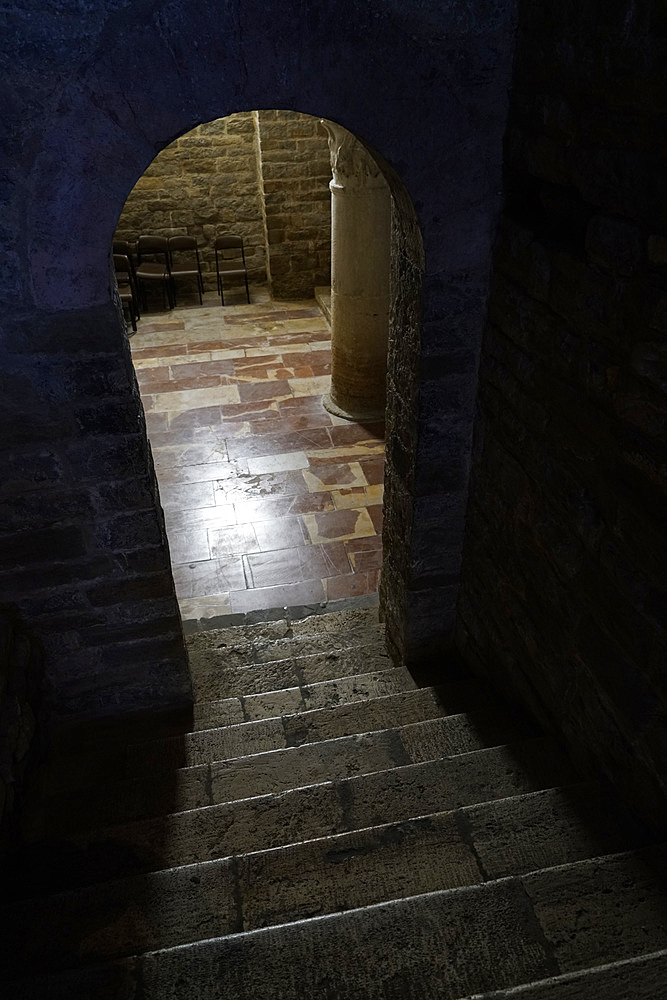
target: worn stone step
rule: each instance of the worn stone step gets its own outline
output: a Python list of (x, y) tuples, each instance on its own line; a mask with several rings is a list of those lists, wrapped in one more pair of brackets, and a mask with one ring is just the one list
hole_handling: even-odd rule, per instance
[(313, 633), (302, 631), (295, 633), (290, 627), (285, 635), (278, 636), (273, 622), (272, 635), (264, 639), (258, 636), (251, 641), (234, 635), (232, 629), (225, 632), (213, 631), (196, 633), (187, 640), (187, 647), (191, 670), (195, 677), (200, 670), (222, 664), (239, 667), (278, 661), (311, 654), (333, 652), (358, 646), (374, 648), (381, 653), (385, 653), (385, 627), (379, 624), (355, 626), (345, 629), (319, 630)]
[[(267, 795), (211, 805), (83, 833), (58, 840), (28, 845), (4, 866), (8, 896), (35, 896), (140, 872), (153, 871), (266, 849), (363, 828), (385, 824), (576, 782), (577, 776), (568, 760), (552, 740), (543, 737), (455, 756)], [(198, 769), (198, 778), (209, 802), (214, 803), (220, 790), (204, 766)]]
[(505, 837), (498, 837), (498, 851), (489, 845), (488, 834), (497, 826), (520, 834), (525, 817), (532, 817), (531, 827), (539, 836), (505, 855), (504, 875), (522, 874), (544, 865), (563, 864), (628, 847), (627, 834), (591, 785), (577, 785), (565, 790), (552, 790), (346, 833), (275, 849), (139, 876), (51, 897), (46, 908), (41, 900), (33, 900), (3, 909), (11, 967), (50, 970), (167, 947), (423, 893), (494, 880), (489, 860), (505, 847)]
[(560, 971), (550, 955), (518, 878), (495, 883), (422, 895), (308, 920), (199, 942), (50, 978), (48, 994), (43, 983), (23, 992), (13, 991), (14, 996), (36, 997), (39, 986), (49, 998), (94, 996), (149, 1000), (207, 1000), (298, 1000), (318, 996), (351, 1000), (397, 1000), (402, 997), (423, 1000), (451, 1000), (497, 986), (508, 987), (553, 975)]
[(300, 656), (259, 663), (243, 667), (231, 666), (222, 660), (214, 665), (208, 664), (192, 671), (193, 689), (196, 701), (209, 701), (269, 692), (285, 688), (304, 687), (324, 681), (370, 672), (387, 670), (393, 667), (393, 663), (387, 653), (373, 645), (326, 651), (319, 651)]
[(330, 612), (308, 616), (304, 618), (295, 620), (284, 618), (262, 622), (248, 623), (216, 629), (200, 629), (186, 636), (186, 644), (189, 650), (199, 650), (207, 648), (214, 648), (224, 642), (228, 646), (261, 646), (280, 639), (327, 634), (341, 634), (367, 628), (372, 630), (381, 624), (379, 618), (379, 607), (350, 609), (342, 612)]
[[(152, 742), (128, 748), (128, 774), (150, 776), (160, 771), (212, 762), (211, 782), (228, 800), (286, 790), (328, 780), (339, 780), (354, 774), (367, 773), (453, 755), (536, 735), (535, 728), (528, 720), (501, 707), (492, 706), (474, 711), (380, 730), (362, 726), (366, 731), (295, 745), (304, 735), (302, 716), (274, 719), (188, 734), (182, 739)], [(343, 714), (341, 722), (344, 728), (347, 717)], [(325, 710), (332, 715), (338, 710)]]
[[(404, 730), (406, 726), (430, 722), (447, 714), (436, 689), (424, 688), (404, 693), (331, 708), (308, 711), (190, 733), (181, 736), (143, 742), (128, 748), (128, 773), (138, 775), (166, 768), (187, 767), (213, 760), (224, 760), (350, 736), (384, 730)], [(478, 728), (487, 727), (491, 738), (497, 739), (496, 732), (501, 734), (500, 742), (506, 742), (505, 720), (512, 725), (510, 732), (516, 733), (520, 715), (500, 706), (487, 706), (475, 710), (473, 724)], [(531, 725), (526, 721), (520, 720), (525, 727)], [(465, 713), (457, 713), (457, 719)], [(443, 727), (435, 727), (439, 733)]]
[[(405, 667), (399, 667), (325, 681), (301, 687), (293, 687), (265, 693), (207, 702), (196, 702), (194, 710), (194, 729), (199, 730), (225, 725), (241, 723), (314, 709), (335, 707), (340, 704), (361, 701), (411, 690), (417, 686)], [(462, 694), (459, 704), (460, 708), (479, 703), (479, 694), (477, 701), (473, 701), (472, 691), (481, 691), (486, 689), (477, 682), (469, 681), (467, 687), (471, 694), (470, 700), (463, 700), (466, 685), (461, 681)], [(450, 700), (454, 700), (456, 692), (452, 690)]]
[(618, 962), (557, 976), (505, 990), (488, 992), (466, 997), (461, 1000), (585, 1000), (647, 1000), (662, 1000), (667, 982), (667, 949)]
[[(66, 794), (45, 796), (33, 812), (31, 828), (25, 830), (26, 837), (33, 841), (45, 836), (61, 836), (72, 832), (174, 811), (180, 811), (209, 804), (206, 788), (211, 779), (211, 769), (196, 765), (185, 767), (188, 751), (183, 741), (190, 740), (196, 749), (202, 734), (189, 734), (165, 748), (164, 755), (176, 769), (173, 774), (165, 775), (159, 759), (156, 773), (109, 782)], [(397, 713), (403, 721), (441, 715), (477, 698), (481, 703), (494, 697), (490, 691), (472, 684), (453, 684), (441, 689), (420, 689), (358, 703), (308, 712), (274, 721), (277, 733), (281, 724), (286, 741), (315, 741), (384, 727)], [(151, 748), (159, 756), (162, 751)]]

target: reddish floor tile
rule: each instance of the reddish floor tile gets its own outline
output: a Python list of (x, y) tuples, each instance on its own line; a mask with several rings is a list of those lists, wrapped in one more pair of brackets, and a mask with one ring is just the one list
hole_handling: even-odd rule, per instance
[(380, 536), (382, 532), (383, 518), (383, 505), (372, 505), (367, 508), (368, 513), (370, 516), (376, 532)]
[(320, 543), (326, 540), (339, 540), (372, 535), (376, 532), (368, 512), (369, 508), (349, 508), (347, 509), (321, 512), (303, 516), (310, 536), (313, 543)]
[(382, 569), (382, 548), (374, 550), (364, 550), (353, 552), (348, 551), (348, 555), (355, 574)]
[(377, 592), (379, 578), (379, 574), (375, 571), (367, 573), (360, 573), (356, 572), (346, 576), (328, 578), (323, 581), (326, 591), (326, 600), (330, 601), (359, 596)]
[(384, 441), (384, 423), (379, 423), (366, 426), (354, 423), (347, 425), (339, 425), (332, 427), (330, 434), (334, 446), (339, 447), (364, 441)]
[(291, 391), (290, 386), (286, 380), (275, 380), (275, 381), (252, 383), (248, 383), (238, 382), (238, 389), (241, 402), (253, 402), (259, 400), (271, 400), (281, 396), (291, 396)]
[(170, 417), (169, 426), (169, 431), (176, 431), (196, 427), (208, 427), (220, 424), (222, 419), (221, 408), (219, 405), (189, 409), (179, 413), (175, 413)]
[(370, 458), (366, 458), (360, 457), (358, 460), (364, 475), (369, 485), (382, 485), (384, 481), (384, 457)]

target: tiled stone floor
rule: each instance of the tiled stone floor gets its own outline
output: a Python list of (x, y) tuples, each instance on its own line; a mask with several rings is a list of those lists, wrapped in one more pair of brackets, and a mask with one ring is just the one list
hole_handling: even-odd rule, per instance
[(220, 306), (217, 296), (208, 294), (203, 304), (143, 315), (130, 342), (146, 416), (166, 522), (177, 593), (184, 620), (357, 597), (377, 591), (380, 564), (384, 446), (382, 425), (362, 426), (330, 415), (321, 404), (330, 382), (330, 331), (315, 301), (291, 303), (271, 302), (263, 290), (254, 289), (252, 304)]

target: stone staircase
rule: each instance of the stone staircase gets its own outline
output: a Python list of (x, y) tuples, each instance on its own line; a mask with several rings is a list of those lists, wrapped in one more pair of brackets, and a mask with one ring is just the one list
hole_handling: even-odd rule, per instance
[(667, 851), (629, 823), (598, 787), (581, 780), (555, 742), (501, 702), (482, 684), (460, 675), (437, 688), (417, 687), (408, 672), (389, 661), (376, 610), (368, 609), (197, 633), (188, 639), (196, 699), (194, 731), (125, 746), (111, 739), (85, 752), (63, 749), (44, 774), (40, 805), (26, 825), (27, 845), (4, 868), (3, 996), (7, 1000), (354, 1000), (442, 999), (449, 1000), (663, 1000), (667, 995), (667, 893), (664, 882)]

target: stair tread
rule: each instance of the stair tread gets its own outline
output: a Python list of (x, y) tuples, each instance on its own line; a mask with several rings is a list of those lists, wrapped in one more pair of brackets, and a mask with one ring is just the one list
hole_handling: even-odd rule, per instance
[(235, 666), (222, 659), (214, 665), (200, 666), (192, 671), (193, 689), (196, 701), (206, 701), (264, 693), (291, 687), (302, 687), (337, 678), (388, 669), (394, 666), (387, 652), (374, 646), (355, 646), (344, 649), (325, 651), (320, 650), (303, 655), (244, 666)]
[[(541, 827), (542, 836), (532, 853), (515, 852), (504, 872), (504, 877), (611, 853), (625, 847), (628, 833), (617, 825), (592, 785), (583, 783), (570, 788), (550, 790), (325, 837), (248, 854), (103, 883), (51, 897), (46, 908), (40, 898), (4, 908), (14, 969), (22, 966), (61, 968), (206, 939), (409, 896), (497, 879), (481, 862), (477, 832), (502, 823), (520, 828), (525, 812), (534, 816), (532, 828)], [(526, 806), (518, 819), (514, 805)], [(555, 816), (561, 818), (557, 827), (549, 821)]]
[[(278, 793), (220, 803), (122, 824), (24, 848), (21, 861), (22, 881), (12, 887), (16, 896), (38, 895), (142, 871), (153, 871), (317, 838), (336, 833), (385, 824), (578, 781), (570, 763), (552, 740), (543, 737), (452, 757), (322, 783)], [(203, 766), (198, 777), (214, 799), (216, 784), (207, 780)]]
[[(297, 712), (328, 708), (415, 690), (415, 683), (406, 669), (401, 667), (328, 680), (313, 684), (250, 695), (237, 698), (195, 703), (195, 730), (273, 717)], [(497, 696), (488, 686), (471, 679), (448, 682), (438, 686), (438, 694), (452, 711), (489, 703), (497, 702)]]
[(178, 737), (169, 737), (131, 745), (128, 749), (128, 770), (138, 773), (160, 769), (187, 766), (203, 762), (253, 756), (266, 752), (295, 749), (302, 745), (319, 743), (377, 732), (420, 732), (411, 728), (421, 726), (436, 731), (449, 724), (442, 720), (469, 718), (471, 724), (481, 729), (488, 726), (492, 739), (497, 731), (504, 732), (507, 723), (512, 731), (534, 729), (528, 720), (502, 706), (490, 705), (475, 708), (470, 712), (445, 713), (434, 688), (421, 688), (403, 695), (381, 697), (350, 705), (288, 714), (283, 716), (197, 731)]
[[(206, 940), (148, 953), (137, 959), (122, 959), (110, 964), (50, 978), (51, 997), (65, 996), (65, 985), (73, 997), (104, 971), (117, 988), (123, 982), (128, 991), (116, 994), (138, 998), (137, 982), (141, 982), (141, 1000), (181, 1000), (185, 983), (190, 1000), (251, 996), (260, 1000), (326, 995), (362, 1000), (404, 996), (452, 1000), (473, 994), (542, 981), (575, 971), (563, 957), (553, 953), (525, 892), (526, 876), (412, 896), (337, 913)], [(627, 935), (625, 948), (635, 946), (648, 957), (665, 949), (655, 946), (657, 934), (642, 939), (631, 918), (621, 921)], [(579, 970), (606, 965), (595, 949), (579, 956)], [(541, 873), (544, 882), (563, 868)], [(663, 897), (659, 893), (650, 902), (658, 904)], [(579, 862), (579, 870), (595, 862)], [(596, 906), (608, 898), (601, 893)], [(576, 923), (576, 908), (570, 918)]]

